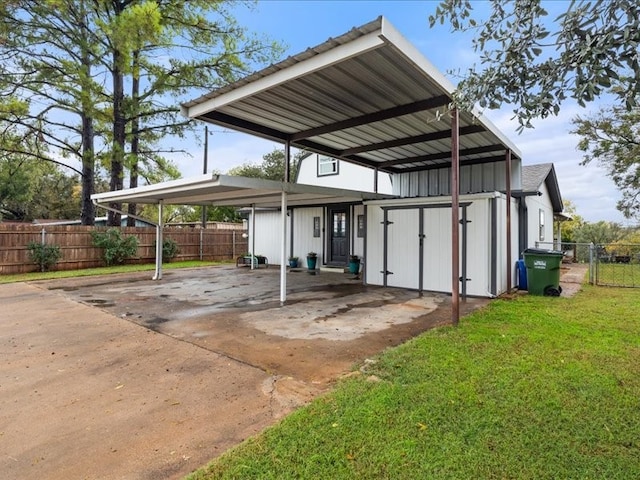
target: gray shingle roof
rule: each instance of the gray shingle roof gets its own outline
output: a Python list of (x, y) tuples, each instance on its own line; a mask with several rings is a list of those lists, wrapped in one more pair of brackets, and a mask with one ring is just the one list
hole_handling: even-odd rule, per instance
[(563, 210), (563, 205), (558, 183), (554, 167), (552, 163), (541, 164), (522, 166), (522, 192), (535, 192), (539, 191), (541, 186), (545, 184), (549, 192), (554, 211), (558, 213)]

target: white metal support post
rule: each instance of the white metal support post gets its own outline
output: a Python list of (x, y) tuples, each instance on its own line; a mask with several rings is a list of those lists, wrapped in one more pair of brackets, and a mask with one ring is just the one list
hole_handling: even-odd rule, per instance
[(286, 302), (286, 288), (287, 284), (286, 279), (287, 269), (286, 271), (287, 259), (286, 243), (287, 225), (287, 193), (283, 189), (281, 199), (281, 210), (282, 232), (281, 252), (280, 267), (280, 301), (282, 305)]
[(251, 247), (250, 251), (251, 259), (251, 270), (255, 269), (254, 268), (255, 248), (255, 219), (256, 215), (255, 204), (252, 204), (251, 207), (251, 233), (250, 231)]
[(158, 222), (156, 228), (156, 258), (155, 273), (152, 279), (155, 280), (162, 280), (162, 262), (163, 240), (163, 204), (161, 200), (158, 204)]

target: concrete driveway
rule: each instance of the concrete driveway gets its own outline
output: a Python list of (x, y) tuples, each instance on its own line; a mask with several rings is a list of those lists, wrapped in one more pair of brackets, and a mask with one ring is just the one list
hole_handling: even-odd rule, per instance
[[(71, 279), (27, 284), (0, 285), (0, 445), (0, 479), (143, 479), (180, 478), (329, 388), (335, 380), (368, 357), (450, 319), (449, 297), (365, 286), (348, 274), (324, 273), (313, 277), (302, 271), (288, 273), (288, 304), (281, 307), (278, 301), (278, 270), (226, 267), (167, 271), (162, 282), (149, 281), (149, 273)], [(462, 306), (464, 312), (485, 304), (485, 300), (471, 300)]]

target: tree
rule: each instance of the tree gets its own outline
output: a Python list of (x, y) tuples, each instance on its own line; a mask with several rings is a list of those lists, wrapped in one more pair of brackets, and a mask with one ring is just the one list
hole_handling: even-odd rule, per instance
[[(245, 163), (229, 170), (227, 174), (254, 178), (260, 178), (280, 181), (284, 181), (285, 173), (285, 154), (284, 149), (275, 148), (272, 152), (263, 155), (263, 161), (259, 164)], [(297, 169), (297, 165), (304, 152), (299, 152), (293, 155), (290, 167), (291, 168), (290, 177), (292, 181), (296, 178)]]
[(576, 242), (581, 243), (592, 243), (596, 245), (612, 243), (622, 238), (626, 233), (624, 229), (620, 224), (613, 222), (600, 221), (595, 223), (586, 222), (576, 229), (574, 233)]
[(574, 119), (575, 129), (571, 132), (580, 136), (578, 148), (585, 153), (582, 165), (595, 161), (604, 167), (622, 194), (622, 199), (617, 203), (617, 207), (626, 218), (640, 217), (640, 109), (636, 108), (629, 111), (612, 107), (599, 110), (595, 115), (587, 117), (578, 117)]
[(43, 161), (58, 163), (53, 157), (77, 159), (81, 164), (82, 194), (81, 218), (84, 224), (93, 224), (94, 208), (89, 196), (93, 193), (95, 160), (94, 151), (94, 120), (99, 102), (97, 97), (100, 87), (93, 74), (92, 63), (100, 53), (94, 50), (85, 1), (70, 2), (16, 0), (0, 5), (0, 95), (6, 98), (16, 98), (24, 102), (28, 108), (19, 115), (4, 111), (0, 119), (26, 132), (32, 132), (37, 136), (39, 144), (46, 145), (47, 155), (38, 148), (16, 148), (3, 151), (31, 157)]
[(563, 212), (571, 216), (572, 220), (563, 221), (561, 224), (562, 243), (572, 243), (576, 242), (575, 237), (575, 233), (584, 223), (584, 219), (577, 213), (577, 209), (574, 203), (569, 200), (563, 200)]
[(600, 1), (578, 0), (566, 3), (567, 10), (550, 23), (547, 19), (548, 14), (540, 0), (515, 1), (503, 0), (491, 0), (489, 16), (481, 19), (472, 18), (474, 3), (469, 0), (446, 0), (441, 2), (429, 19), (430, 26), (448, 21), (454, 31), (474, 31), (473, 49), (480, 54), (481, 68), (472, 67), (458, 86), (455, 100), (468, 111), (477, 103), (483, 108), (498, 108), (504, 103), (512, 104), (521, 129), (532, 126), (531, 120), (559, 113), (561, 104), (568, 98), (573, 98), (582, 106), (608, 92), (613, 83), (617, 87), (612, 93), (620, 102), (619, 108), (629, 110), (636, 106), (640, 89), (640, 64), (638, 60), (638, 46), (640, 42), (640, 11), (636, 0), (620, 0)]
[[(23, 99), (32, 98), (29, 114), (21, 124), (25, 129), (34, 129), (56, 156), (74, 156), (83, 162), (83, 217), (93, 186), (93, 166), (98, 159), (109, 172), (111, 190), (121, 189), (128, 172), (131, 186), (136, 186), (139, 176), (148, 178), (178, 173), (162, 155), (174, 149), (161, 146), (166, 135), (184, 135), (190, 122), (180, 117), (178, 107), (180, 99), (231, 81), (261, 64), (272, 62), (280, 52), (279, 46), (248, 34), (236, 21), (229, 9), (232, 2), (201, 0), (106, 0), (62, 2), (58, 0), (14, 0), (0, 5), (0, 94), (11, 94)], [(119, 225), (119, 214), (110, 214), (109, 224)]]

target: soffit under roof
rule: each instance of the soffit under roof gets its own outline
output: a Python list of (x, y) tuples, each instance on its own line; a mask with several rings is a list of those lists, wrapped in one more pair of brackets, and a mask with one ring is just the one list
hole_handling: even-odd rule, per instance
[[(381, 17), (376, 20), (247, 77), (182, 105), (183, 113), (187, 116), (280, 142), (290, 141), (292, 146), (395, 173), (440, 167), (449, 164), (451, 159), (451, 121), (448, 110), (454, 87), (442, 74), (392, 27), (386, 19)], [(459, 124), (461, 165), (505, 160), (505, 150), (511, 150), (513, 159), (521, 158), (521, 154), (512, 142), (482, 115), (461, 112)]]

